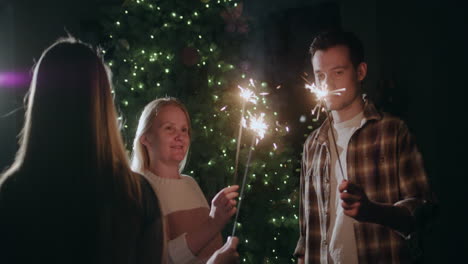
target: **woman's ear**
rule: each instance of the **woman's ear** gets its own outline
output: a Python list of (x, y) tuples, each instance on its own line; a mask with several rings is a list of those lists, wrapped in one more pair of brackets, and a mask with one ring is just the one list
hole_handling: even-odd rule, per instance
[(357, 73), (358, 81), (363, 81), (365, 78), (367, 74), (367, 63), (363, 62), (362, 62), (358, 65), (357, 69)]
[(149, 147), (149, 142), (148, 138), (146, 134), (143, 134), (140, 138), (140, 140), (139, 140), (141, 144), (147, 147)]

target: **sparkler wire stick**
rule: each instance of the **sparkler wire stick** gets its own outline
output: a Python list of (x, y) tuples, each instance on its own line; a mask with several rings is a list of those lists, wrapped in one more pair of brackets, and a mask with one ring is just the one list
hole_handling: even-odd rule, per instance
[(244, 118), (244, 114), (246, 103), (246, 101), (243, 101), (242, 106), (241, 117), (241, 121), (239, 125), (239, 128), (237, 142), (236, 154), (235, 161), (235, 166), (234, 175), (233, 184), (236, 184), (237, 180), (238, 172), (238, 165), (239, 161), (240, 147), (242, 135), (243, 126), (242, 121)]
[(235, 235), (237, 224), (238, 218), (242, 203), (243, 199), (244, 192), (246, 180), (250, 164), (250, 160), (251, 160), (253, 146), (257, 137), (253, 136), (248, 155), (247, 162), (244, 173), (243, 178), (242, 187), (241, 185), (241, 190), (239, 198), (239, 202), (236, 213), (233, 227), (232, 236), (236, 236)]
[(250, 116), (249, 124), (249, 128), (254, 132), (255, 132), (251, 142), (244, 174), (241, 189), (239, 200), (238, 209), (237, 207), (236, 215), (233, 228), (232, 236), (234, 236), (236, 231), (237, 223), (238, 218), (243, 199), (246, 181), (250, 164), (253, 148), (254, 144), (258, 143), (264, 136), (266, 132), (267, 126), (264, 121), (263, 116), (264, 118), (264, 113), (261, 113), (260, 116)]
[(333, 142), (337, 157), (337, 158), (339, 165), (342, 177), (342, 180), (346, 179), (345, 178), (344, 171), (342, 165), (341, 160), (339, 156), (337, 145), (334, 133), (333, 125), (329, 114), (330, 110), (326, 110), (327, 118), (329, 120), (330, 126), (330, 130), (332, 137), (332, 142)]

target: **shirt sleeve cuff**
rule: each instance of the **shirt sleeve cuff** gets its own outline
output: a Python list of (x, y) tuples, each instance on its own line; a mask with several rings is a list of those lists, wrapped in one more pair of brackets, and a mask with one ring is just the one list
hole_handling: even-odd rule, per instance
[(409, 210), (410, 213), (413, 217), (415, 212), (423, 203), (424, 205), (425, 201), (420, 199), (414, 198), (410, 198), (408, 199), (402, 200), (394, 204), (394, 206), (403, 207)]
[(168, 244), (168, 253), (170, 261), (170, 263), (184, 264), (189, 263), (201, 263), (201, 262), (191, 251), (188, 246), (186, 239), (186, 233), (183, 233), (183, 234), (174, 239), (169, 241)]
[(296, 248), (293, 255), (296, 257), (301, 257), (305, 255), (305, 241), (304, 237), (301, 236), (298, 241)]

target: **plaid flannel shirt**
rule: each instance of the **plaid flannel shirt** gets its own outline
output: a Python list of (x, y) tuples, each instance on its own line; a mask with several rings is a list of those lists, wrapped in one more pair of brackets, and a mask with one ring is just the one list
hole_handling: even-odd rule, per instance
[[(430, 194), (426, 175), (423, 165), (422, 157), (404, 122), (398, 118), (378, 112), (373, 104), (366, 101), (364, 108), (364, 117), (368, 121), (353, 134), (349, 142), (347, 153), (347, 171), (349, 181), (361, 186), (371, 201), (405, 207), (414, 215), (415, 210), (429, 200)], [(328, 248), (326, 236), (329, 225), (330, 171), (330, 153), (328, 137), (329, 123), (326, 119), (320, 128), (311, 133), (304, 144), (300, 182), (300, 236), (294, 255), (304, 257), (305, 263), (328, 263)], [(409, 249), (405, 244), (405, 238), (398, 232), (377, 224), (367, 223), (355, 223), (354, 227), (359, 263), (406, 263), (411, 262)]]

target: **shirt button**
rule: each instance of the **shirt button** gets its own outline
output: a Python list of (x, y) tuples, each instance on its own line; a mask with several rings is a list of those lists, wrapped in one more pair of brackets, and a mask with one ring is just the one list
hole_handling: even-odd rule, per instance
[(325, 183), (329, 183), (329, 177), (325, 177), (325, 181), (324, 179)]

